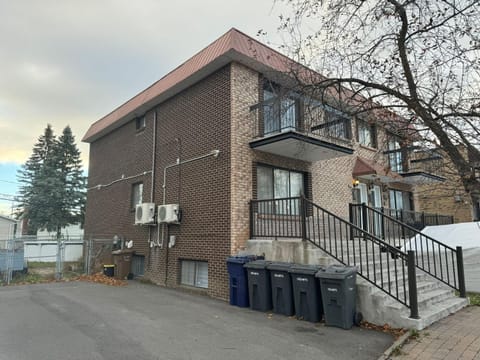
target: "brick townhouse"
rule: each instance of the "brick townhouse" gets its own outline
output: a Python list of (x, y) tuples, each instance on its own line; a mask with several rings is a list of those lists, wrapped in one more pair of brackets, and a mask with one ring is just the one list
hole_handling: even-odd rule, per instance
[[(228, 278), (225, 259), (243, 249), (250, 236), (250, 219), (249, 204), (252, 199), (288, 198), (303, 194), (321, 206), (344, 218), (348, 218), (348, 204), (354, 201), (367, 203), (371, 206), (410, 210), (421, 209), (421, 199), (416, 193), (416, 185), (443, 181), (441, 177), (420, 167), (422, 161), (413, 161), (424, 155), (407, 153), (402, 135), (384, 127), (373, 117), (351, 117), (332, 105), (325, 104), (288, 89), (288, 73), (294, 61), (236, 30), (232, 29), (158, 81), (92, 125), (82, 140), (90, 144), (89, 189), (87, 199), (85, 234), (87, 238), (112, 238), (116, 235), (133, 241), (136, 258), (143, 260), (145, 277), (158, 284), (173, 287), (182, 286), (204, 289), (211, 297), (228, 299)], [(135, 225), (135, 206), (142, 203), (179, 204), (181, 215), (180, 223)]]

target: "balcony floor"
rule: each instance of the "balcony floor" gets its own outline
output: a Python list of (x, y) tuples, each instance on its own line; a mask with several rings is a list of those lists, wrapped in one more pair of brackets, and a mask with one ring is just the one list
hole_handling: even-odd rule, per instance
[(287, 131), (256, 139), (250, 142), (250, 148), (299, 160), (311, 162), (320, 161), (353, 154), (353, 149), (348, 147), (324, 140), (295, 131)]

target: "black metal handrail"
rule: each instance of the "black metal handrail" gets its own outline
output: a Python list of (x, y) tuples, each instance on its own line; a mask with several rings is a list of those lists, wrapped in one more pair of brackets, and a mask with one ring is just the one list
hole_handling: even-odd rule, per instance
[[(349, 210), (350, 222), (361, 228), (366, 232), (373, 234), (380, 238), (391, 246), (405, 250), (403, 251), (412, 250), (415, 252), (416, 267), (427, 273), (447, 285), (459, 291), (461, 297), (465, 297), (466, 293), (465, 288), (465, 282), (463, 264), (463, 253), (461, 247), (453, 248), (421, 232), (415, 228), (380, 210), (370, 207), (365, 204), (349, 204)], [(350, 234), (354, 237), (362, 237), (363, 233), (354, 233)]]
[[(454, 217), (450, 215), (443, 215), (435, 213), (417, 212), (412, 210), (398, 209), (386, 208), (383, 207), (374, 209), (381, 212), (398, 220), (418, 230), (421, 230), (427, 226), (453, 224), (454, 222)], [(353, 204), (353, 206), (361, 207), (361, 204)]]
[[(372, 284), (401, 303), (410, 308), (412, 318), (418, 318), (418, 307), (415, 268), (415, 256), (413, 251), (405, 252), (387, 243), (380, 238), (324, 209), (303, 197), (260, 200), (251, 200), (250, 205), (250, 224), (251, 238), (297, 238), (309, 241), (329, 255), (345, 265), (357, 267), (358, 274)], [(354, 233), (362, 236), (351, 237)]]

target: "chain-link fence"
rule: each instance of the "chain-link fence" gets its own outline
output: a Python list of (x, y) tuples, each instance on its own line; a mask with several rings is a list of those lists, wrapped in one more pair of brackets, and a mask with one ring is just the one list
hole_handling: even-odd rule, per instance
[[(90, 275), (103, 272), (106, 266), (114, 267), (116, 276), (127, 277), (132, 276), (143, 276), (144, 270), (145, 257), (125, 248), (124, 240), (115, 240), (109, 237), (98, 237), (87, 239), (80, 237), (69, 237), (58, 239), (53, 239), (48, 237), (24, 236), (16, 238), (0, 240), (0, 285), (13, 283), (31, 283), (46, 280), (58, 280), (71, 278), (85, 274)], [(125, 276), (120, 273), (125, 271)]]
[(8, 239), (0, 239), (0, 281), (9, 285), (12, 281), (27, 282), (32, 282), (35, 280), (50, 279), (60, 280), (67, 276), (73, 276), (85, 273), (84, 258), (84, 253), (85, 243), (83, 238), (79, 237), (69, 237), (58, 239), (54, 239), (47, 237), (25, 236), (23, 237)]

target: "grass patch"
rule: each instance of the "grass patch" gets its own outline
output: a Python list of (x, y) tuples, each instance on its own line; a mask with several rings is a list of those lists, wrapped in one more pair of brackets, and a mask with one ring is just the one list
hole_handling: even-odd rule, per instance
[(53, 280), (55, 278), (52, 276), (43, 276), (38, 274), (32, 273), (22, 274), (24, 273), (20, 273), (13, 276), (12, 281), (9, 283), (13, 285), (18, 284), (33, 284), (41, 282)]
[(411, 329), (409, 335), (409, 339), (411, 340), (415, 340), (419, 338), (420, 336), (420, 335), (419, 331), (415, 329)]
[(32, 269), (47, 268), (55, 268), (56, 266), (56, 262), (48, 262), (32, 261), (28, 261), (28, 268)]
[(467, 292), (467, 297), (471, 298), (470, 299), (470, 305), (473, 306), (480, 306), (480, 293), (471, 292)]

